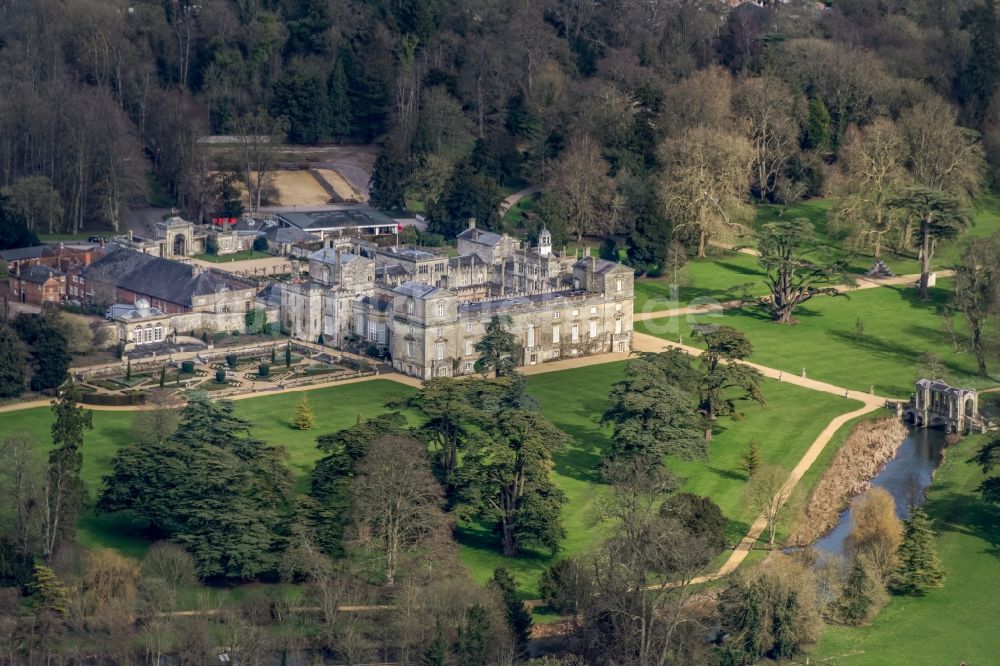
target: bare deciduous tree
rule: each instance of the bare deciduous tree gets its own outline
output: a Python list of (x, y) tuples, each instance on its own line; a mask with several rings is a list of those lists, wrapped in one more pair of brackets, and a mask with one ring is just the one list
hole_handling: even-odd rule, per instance
[(352, 489), (353, 515), (356, 526), (356, 542), (363, 548), (378, 555), (383, 561), (387, 585), (392, 586), (401, 567), (413, 556), (425, 558), (425, 567), (434, 567), (433, 557), (440, 543), (447, 538), (447, 519), (443, 511), (444, 493), (439, 483), (433, 476), (424, 444), (416, 440), (402, 437), (385, 437), (372, 443), (359, 463)]
[(788, 472), (783, 468), (771, 465), (764, 465), (753, 477), (746, 487), (746, 497), (749, 504), (765, 521), (765, 527), (768, 537), (768, 545), (774, 546), (777, 525), (777, 521), (781, 511), (791, 492), (791, 488), (788, 482)]
[(747, 233), (753, 212), (747, 201), (755, 152), (749, 140), (732, 133), (699, 127), (687, 132), (679, 138), (667, 140), (661, 148), (661, 157), (665, 165), (661, 181), (661, 195), (665, 205), (667, 215), (674, 223), (675, 233), (692, 241), (696, 245), (698, 257), (704, 257), (708, 242), (721, 236)]
[(283, 118), (274, 118), (262, 107), (234, 119), (232, 130), (236, 136), (243, 170), (244, 183), (248, 190), (250, 206), (253, 212), (258, 211), (261, 205), (263, 188), (275, 167), (275, 159), (280, 142), (287, 132), (287, 120)]
[(564, 207), (568, 232), (573, 234), (579, 242), (584, 235), (613, 233), (618, 225), (615, 203), (615, 194), (612, 180), (608, 175), (608, 164), (602, 157), (597, 143), (588, 134), (573, 138), (554, 166), (546, 189), (559, 198)]

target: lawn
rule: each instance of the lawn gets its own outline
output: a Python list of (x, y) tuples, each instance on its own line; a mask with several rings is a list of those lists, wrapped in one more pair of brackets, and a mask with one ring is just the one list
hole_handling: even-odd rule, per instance
[[(711, 445), (709, 462), (671, 462), (671, 467), (685, 479), (684, 490), (713, 497), (731, 520), (730, 540), (735, 543), (755, 516), (743, 503), (744, 480), (738, 466), (746, 444), (752, 438), (759, 440), (764, 460), (790, 469), (829, 420), (857, 405), (839, 398), (772, 381), (766, 383), (767, 407), (747, 406), (745, 418), (737, 423), (724, 418)], [(573, 441), (555, 460), (554, 479), (569, 499), (563, 518), (568, 535), (563, 545), (563, 555), (582, 552), (603, 534), (595, 519), (598, 502), (604, 492), (595, 471), (608, 442), (609, 429), (598, 425), (612, 383), (622, 378), (623, 362), (529, 377), (529, 389), (541, 401), (545, 412)], [(317, 417), (317, 428), (303, 432), (290, 427), (300, 393), (290, 393), (235, 401), (236, 411), (254, 424), (253, 435), (271, 443), (285, 445), (300, 493), (305, 491), (308, 473), (319, 454), (314, 444), (317, 435), (342, 428), (383, 411), (385, 400), (404, 395), (413, 390), (386, 379), (310, 391), (306, 394)], [(496, 566), (506, 566), (518, 576), (528, 597), (537, 597), (537, 578), (552, 560), (546, 555), (527, 554), (514, 560), (499, 554), (491, 535), (470, 528), (460, 531), (461, 557), (477, 581), (486, 581)], [(134, 412), (94, 411), (94, 431), (85, 435), (83, 478), (92, 497), (96, 496), (116, 449), (129, 441)], [(120, 515), (101, 516), (89, 512), (80, 520), (80, 542), (92, 547), (111, 547), (139, 558), (148, 544), (128, 518)], [(2, 432), (26, 432), (41, 442), (48, 442), (51, 413), (47, 408), (40, 408), (0, 414)]]
[[(877, 394), (904, 397), (910, 395), (922, 354), (933, 352), (942, 357), (948, 376), (964, 384), (979, 386), (997, 383), (975, 377), (975, 359), (969, 352), (956, 354), (942, 316), (936, 310), (949, 299), (948, 283), (944, 281), (931, 291), (931, 299), (925, 302), (917, 298), (915, 289), (907, 287), (884, 287), (859, 291), (844, 297), (817, 297), (796, 310), (797, 325), (776, 325), (758, 308), (736, 309), (710, 315), (637, 322), (637, 329), (670, 340), (677, 340), (678, 331), (691, 344), (690, 324), (699, 322), (728, 325), (743, 331), (755, 346), (752, 361), (798, 375), (805, 367), (807, 376), (857, 390), (868, 391), (873, 385)], [(964, 323), (957, 316), (951, 320), (960, 332)], [(860, 320), (864, 333), (858, 338), (855, 327)]]
[[(316, 429), (302, 432), (290, 426), (301, 394), (296, 392), (235, 401), (236, 413), (254, 423), (253, 435), (270, 443), (285, 446), (288, 452), (288, 462), (296, 478), (297, 490), (305, 492), (308, 474), (319, 454), (314, 444), (317, 436), (353, 425), (359, 417), (368, 418), (383, 412), (385, 400), (404, 396), (414, 389), (389, 380), (375, 380), (348, 385), (311, 390), (307, 394), (311, 407), (316, 415)], [(83, 478), (92, 499), (96, 498), (103, 476), (108, 473), (113, 456), (119, 447), (129, 442), (135, 412), (119, 411), (93, 411), (94, 430), (85, 434)], [(148, 544), (136, 531), (136, 526), (120, 515), (97, 515), (88, 512), (81, 520), (78, 537), (83, 544), (94, 547), (113, 547), (133, 556), (141, 556)], [(51, 411), (45, 407), (0, 414), (0, 433), (25, 432), (46, 445), (50, 441)]]
[[(750, 439), (758, 440), (764, 460), (790, 470), (829, 421), (837, 415), (858, 407), (856, 402), (769, 380), (765, 385), (766, 406), (747, 405), (744, 418), (739, 422), (723, 419), (710, 447), (710, 460), (706, 462), (670, 461), (670, 468), (685, 479), (683, 490), (708, 496), (718, 503), (731, 522), (729, 538), (733, 544), (744, 534), (755, 515), (745, 504), (743, 494), (745, 480), (740, 468), (740, 460)], [(571, 437), (571, 443), (565, 452), (556, 456), (553, 478), (569, 499), (562, 516), (567, 534), (560, 556), (580, 554), (602, 536), (603, 528), (595, 524), (600, 500), (606, 492), (596, 473), (601, 456), (609, 444), (610, 428), (601, 427), (598, 420), (607, 406), (607, 396), (612, 384), (622, 378), (623, 362), (528, 377), (529, 391), (539, 399), (548, 418)], [(505, 566), (520, 580), (523, 593), (529, 597), (537, 597), (537, 578), (552, 561), (548, 556), (527, 554), (513, 560), (505, 558), (497, 551), (489, 534), (464, 530), (459, 535), (462, 559), (479, 583), (487, 580), (496, 566)]]
[(540, 193), (535, 193), (521, 199), (516, 203), (504, 214), (503, 221), (504, 228), (512, 231), (524, 229), (532, 225), (527, 224), (527, 218), (525, 214), (534, 211), (540, 197)]
[(695, 299), (730, 300), (742, 296), (742, 285), (751, 284), (750, 291), (753, 295), (762, 295), (767, 292), (762, 280), (763, 274), (758, 265), (756, 257), (744, 253), (721, 251), (721, 254), (689, 261), (677, 278), (678, 288), (675, 298), (672, 286), (675, 282), (673, 275), (656, 278), (641, 278), (635, 282), (634, 312), (652, 312), (685, 306)]
[(248, 260), (253, 259), (260, 259), (273, 257), (274, 255), (264, 252), (253, 250), (246, 250), (235, 253), (225, 255), (203, 254), (199, 255), (195, 258), (212, 263), (223, 263)]
[(828, 627), (815, 651), (816, 662), (859, 666), (888, 664), (933, 665), (967, 663), (971, 665), (995, 664), (1000, 653), (1000, 635), (990, 630), (996, 610), (996, 582), (1000, 577), (1000, 509), (982, 502), (976, 488), (983, 478), (979, 468), (966, 462), (982, 443), (983, 437), (969, 437), (947, 452), (947, 461), (937, 472), (926, 506), (938, 532), (938, 550), (948, 577), (943, 588), (929, 591), (924, 597), (895, 597), (867, 628)]

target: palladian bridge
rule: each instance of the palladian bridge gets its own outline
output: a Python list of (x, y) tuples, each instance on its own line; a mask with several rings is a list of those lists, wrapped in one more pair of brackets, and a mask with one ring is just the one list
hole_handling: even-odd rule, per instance
[(953, 387), (940, 380), (922, 379), (915, 383), (915, 392), (909, 404), (898, 404), (898, 410), (903, 418), (922, 428), (942, 426), (949, 432), (964, 434), (973, 432), (980, 433), (997, 428), (995, 424), (979, 413), (979, 392), (974, 389)]

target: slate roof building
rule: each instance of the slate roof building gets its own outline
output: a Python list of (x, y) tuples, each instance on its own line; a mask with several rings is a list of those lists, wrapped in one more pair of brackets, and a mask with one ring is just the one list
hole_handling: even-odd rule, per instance
[(345, 236), (394, 234), (397, 230), (397, 222), (380, 212), (368, 207), (352, 207), (344, 209), (300, 212), (283, 212), (276, 215), (279, 222), (288, 227), (293, 227), (313, 234), (321, 240)]
[(81, 271), (86, 296), (90, 301), (101, 304), (132, 303), (142, 298), (165, 313), (196, 312), (241, 312), (253, 308), (256, 290), (254, 285), (214, 271), (205, 271), (195, 266), (112, 245), (106, 255)]

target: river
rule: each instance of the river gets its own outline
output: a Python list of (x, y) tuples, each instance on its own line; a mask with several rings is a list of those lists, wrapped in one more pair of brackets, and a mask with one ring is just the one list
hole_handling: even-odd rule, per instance
[[(894, 458), (888, 462), (873, 480), (872, 485), (883, 488), (892, 495), (896, 503), (897, 514), (904, 519), (908, 517), (908, 507), (914, 500), (921, 504), (924, 499), (924, 490), (932, 483), (933, 472), (940, 464), (942, 451), (945, 445), (945, 434), (943, 430), (935, 429), (911, 429), (909, 434), (900, 446)], [(844, 542), (852, 528), (852, 521), (849, 510), (845, 510), (833, 530), (816, 542), (816, 547), (826, 552), (842, 555)]]

